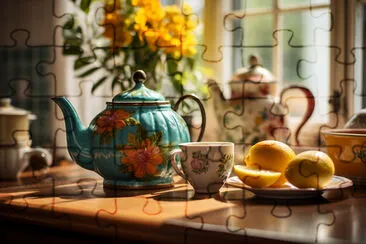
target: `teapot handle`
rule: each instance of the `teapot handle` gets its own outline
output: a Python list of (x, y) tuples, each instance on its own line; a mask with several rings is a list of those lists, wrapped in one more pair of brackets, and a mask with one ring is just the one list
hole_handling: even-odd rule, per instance
[(299, 125), (296, 129), (295, 132), (295, 137), (296, 145), (300, 145), (298, 137), (300, 132), (302, 128), (309, 119), (311, 116), (314, 110), (315, 106), (315, 100), (314, 96), (311, 91), (307, 88), (302, 86), (295, 85), (291, 85), (283, 89), (280, 94), (280, 103), (283, 104), (283, 97), (286, 92), (290, 90), (297, 89), (301, 90), (305, 95), (307, 100), (307, 109), (300, 124)]
[(179, 99), (175, 104), (173, 108), (176, 112), (179, 106), (182, 101), (188, 98), (194, 100), (199, 106), (202, 118), (201, 128), (197, 141), (201, 141), (202, 138), (205, 131), (206, 121), (206, 115), (204, 107), (202, 103), (198, 97), (192, 94), (188, 94), (181, 96)]

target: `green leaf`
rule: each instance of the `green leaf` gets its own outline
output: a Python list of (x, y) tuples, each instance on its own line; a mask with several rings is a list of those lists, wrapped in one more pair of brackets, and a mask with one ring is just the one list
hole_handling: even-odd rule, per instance
[(63, 32), (63, 36), (66, 42), (67, 41), (72, 42), (72, 43), (80, 45), (82, 44), (82, 33), (79, 33), (72, 29), (64, 29)]
[(90, 9), (90, 7), (92, 0), (81, 0), (80, 7), (85, 13), (88, 13)]
[(75, 21), (74, 23), (74, 17), (70, 17), (65, 23), (63, 26), (63, 29), (72, 29), (74, 25)]
[(194, 70), (195, 64), (195, 59), (191, 58), (187, 58), (187, 62), (188, 66), (190, 69), (190, 70)]
[(93, 94), (96, 89), (103, 83), (104, 83), (104, 82), (108, 77), (109, 76), (105, 76), (101, 78), (96, 82), (94, 83), (91, 90), (92, 94)]
[(174, 87), (177, 92), (181, 92), (182, 90), (182, 85), (181, 80), (177, 79), (174, 77), (171, 78), (171, 79)]
[(76, 33), (81, 33), (82, 35), (82, 28), (79, 26), (77, 26), (75, 30)]
[(172, 76), (177, 72), (178, 64), (175, 60), (170, 59), (165, 63), (167, 63), (168, 73), (169, 73), (168, 75)]
[(77, 76), (80, 78), (83, 78), (88, 76), (95, 72), (96, 71), (100, 69), (100, 67), (96, 67), (92, 68)]
[(74, 70), (77, 70), (94, 62), (95, 61), (95, 57), (93, 56), (86, 56), (88, 57), (77, 58), (79, 59), (75, 60), (74, 65)]
[(81, 48), (81, 46), (83, 42), (83, 36), (81, 28), (79, 26), (75, 28), (75, 21), (74, 16), (70, 16), (64, 24), (62, 28), (62, 34), (64, 39), (63, 52), (64, 55), (79, 55), (83, 52)]
[(119, 82), (118, 77), (114, 77), (114, 78), (111, 85), (111, 88), (112, 92), (115, 86), (120, 84), (120, 80)]
[(168, 74), (171, 78), (170, 78), (174, 87), (177, 92), (181, 92), (182, 90), (182, 83), (180, 78), (182, 78), (182, 73), (180, 72), (178, 72), (178, 62), (174, 60), (170, 59), (171, 60), (167, 60), (167, 64)]
[(75, 46), (81, 48), (82, 42), (82, 40), (80, 38), (76, 37), (72, 37), (70, 38), (65, 38), (65, 45)]
[(126, 124), (130, 126), (139, 125), (139, 123), (136, 119), (132, 118), (129, 118), (125, 119)]
[(147, 139), (148, 135), (146, 130), (145, 129), (142, 125), (139, 125), (137, 128), (136, 132), (136, 136), (140, 143), (139, 143), (140, 145), (141, 141)]
[(72, 45), (69, 41), (65, 41), (65, 44), (63, 46), (63, 54), (66, 55), (80, 55), (84, 52), (83, 51), (80, 46), (76, 45)]
[(159, 145), (161, 141), (163, 136), (162, 131), (157, 131), (159, 132), (154, 133), (150, 138), (152, 145)]

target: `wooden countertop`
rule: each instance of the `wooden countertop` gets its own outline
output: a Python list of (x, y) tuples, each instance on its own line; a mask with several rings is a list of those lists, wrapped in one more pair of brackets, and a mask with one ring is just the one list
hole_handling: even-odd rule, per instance
[(28, 171), (17, 181), (0, 181), (0, 216), (9, 219), (83, 233), (89, 236), (103, 236), (120, 240), (138, 240), (156, 242), (190, 243), (201, 242), (247, 242), (262, 243), (266, 240), (272, 243), (281, 242), (322, 242), (335, 243), (366, 242), (366, 188), (355, 187), (327, 193), (320, 198), (309, 200), (268, 200), (256, 198), (252, 193), (238, 188), (224, 186), (219, 194), (209, 195), (194, 195), (191, 187), (177, 177), (174, 188), (155, 190), (141, 190), (135, 191), (103, 189), (102, 178), (95, 173), (73, 165), (52, 168), (43, 178), (34, 178)]

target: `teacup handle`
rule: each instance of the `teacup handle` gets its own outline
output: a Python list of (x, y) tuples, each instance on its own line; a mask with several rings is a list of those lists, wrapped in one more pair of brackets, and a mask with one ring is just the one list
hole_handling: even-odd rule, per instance
[[(33, 156), (38, 156), (41, 161), (40, 160), (40, 165), (47, 167), (51, 165), (52, 161), (52, 157), (51, 155), (46, 149), (42, 148), (27, 148), (24, 153), (23, 160), (25, 160), (28, 166), (30, 162), (30, 158)], [(30, 165), (33, 170), (38, 170), (38, 168), (35, 168), (34, 165)]]
[(179, 98), (179, 99), (175, 104), (173, 108), (176, 112), (177, 111), (179, 104), (184, 100), (188, 98), (194, 100), (199, 106), (202, 118), (201, 128), (200, 133), (198, 137), (197, 141), (201, 141), (202, 138), (205, 131), (206, 123), (206, 115), (204, 107), (202, 103), (198, 97), (192, 94), (186, 94)]
[(171, 151), (170, 155), (171, 159), (171, 163), (173, 167), (177, 174), (181, 176), (183, 179), (187, 179), (188, 178), (184, 175), (183, 170), (182, 172), (180, 168), (179, 170), (176, 160), (176, 156), (178, 155), (182, 155), (182, 150), (180, 149), (175, 149)]

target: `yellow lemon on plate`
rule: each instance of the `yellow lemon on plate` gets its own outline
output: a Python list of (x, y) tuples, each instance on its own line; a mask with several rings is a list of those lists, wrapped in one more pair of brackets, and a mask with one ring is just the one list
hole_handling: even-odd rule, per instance
[(264, 188), (268, 187), (272, 185), (280, 178), (281, 174), (280, 172), (269, 171), (267, 170), (262, 170), (249, 167), (242, 165), (235, 165), (234, 168), (234, 172), (243, 183), (254, 188)]
[(257, 143), (251, 147), (247, 155), (244, 160), (247, 166), (271, 171), (279, 172), (282, 174), (278, 179), (272, 186), (278, 187), (283, 185), (287, 181), (284, 175), (284, 173), (291, 159), (297, 154), (293, 151), (290, 147), (284, 143), (278, 141), (272, 140), (266, 140)]
[(297, 155), (290, 161), (288, 166), (285, 172), (285, 176), (290, 183), (299, 188), (324, 188), (331, 180), (334, 174), (335, 170), (333, 162), (331, 158), (326, 154), (322, 152), (318, 151), (306, 151)]

